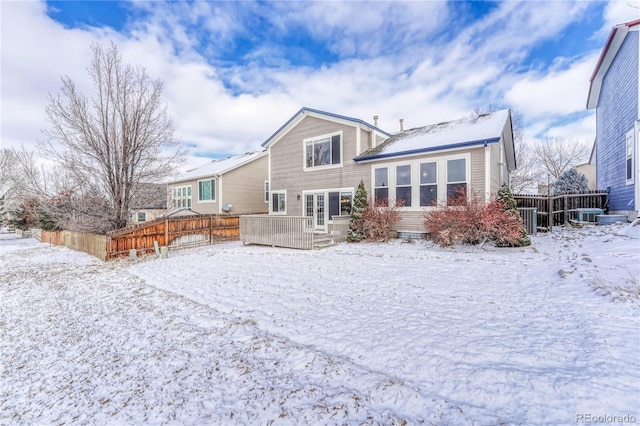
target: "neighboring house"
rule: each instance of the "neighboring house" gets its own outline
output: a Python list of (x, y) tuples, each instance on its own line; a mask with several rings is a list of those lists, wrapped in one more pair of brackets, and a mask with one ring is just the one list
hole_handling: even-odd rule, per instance
[(487, 201), (509, 177), (509, 173), (516, 167), (510, 112), (505, 110), (404, 131), (393, 135), (361, 120), (304, 107), (262, 144), (269, 151), (270, 215), (314, 216), (314, 229), (323, 233), (334, 215), (349, 215), (355, 190), (362, 179), (370, 196), (392, 202), (402, 201), (401, 220), (392, 227), (396, 232), (425, 233), (423, 213), (437, 203), (443, 204), (459, 187), (482, 195)]
[(596, 184), (596, 168), (595, 164), (592, 164), (588, 162), (581, 164), (575, 166), (576, 171), (582, 174), (587, 178), (589, 190), (593, 190), (597, 189)]
[(131, 201), (131, 223), (140, 223), (156, 219), (160, 215), (167, 211), (167, 184), (144, 183), (139, 185)]
[(169, 183), (169, 208), (186, 208), (200, 214), (251, 213), (267, 212), (268, 208), (267, 182), (268, 159), (266, 151), (252, 152), (217, 160), (213, 160), (195, 169), (189, 171), (176, 180)]
[(609, 213), (628, 215), (630, 220), (638, 217), (640, 197), (640, 187), (638, 183), (639, 165), (638, 158), (640, 139), (640, 110), (639, 95), (640, 53), (639, 41), (640, 19), (615, 26), (611, 31), (591, 77), (587, 103), (587, 109), (596, 109), (596, 137), (595, 156), (597, 188), (609, 190)]

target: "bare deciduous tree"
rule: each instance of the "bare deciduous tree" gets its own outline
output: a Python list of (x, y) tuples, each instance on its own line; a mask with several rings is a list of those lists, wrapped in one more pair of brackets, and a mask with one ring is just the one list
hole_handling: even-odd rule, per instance
[(554, 182), (567, 170), (576, 165), (585, 162), (588, 158), (590, 147), (586, 142), (574, 139), (568, 139), (558, 137), (554, 138), (548, 138), (533, 145), (533, 153), (543, 172), (551, 177)]
[(145, 68), (123, 64), (122, 57), (113, 42), (107, 49), (97, 44), (92, 44), (93, 58), (87, 70), (94, 84), (94, 94), (90, 99), (78, 91), (73, 81), (68, 77), (63, 77), (61, 92), (58, 96), (49, 95), (49, 104), (46, 109), (50, 127), (42, 132), (49, 138), (41, 144), (41, 149), (59, 161), (81, 187), (80, 193), (107, 197), (110, 206), (105, 211), (102, 220), (108, 222), (111, 228), (116, 229), (126, 226), (129, 215), (130, 203), (138, 184), (160, 181), (171, 175), (182, 164), (184, 153), (175, 135), (173, 124), (167, 113), (166, 105), (161, 96), (163, 85), (160, 80), (152, 80), (148, 75)]
[(516, 111), (512, 113), (512, 125), (517, 168), (510, 173), (510, 189), (514, 194), (530, 192), (536, 189), (541, 177), (541, 171), (536, 164), (533, 151), (530, 145), (525, 142), (523, 128), (522, 117), (520, 113)]

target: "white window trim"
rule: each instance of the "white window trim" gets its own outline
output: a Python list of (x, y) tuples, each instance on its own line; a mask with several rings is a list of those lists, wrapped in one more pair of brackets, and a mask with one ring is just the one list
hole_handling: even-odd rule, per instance
[[(468, 152), (454, 154), (428, 157), (414, 157), (413, 159), (394, 162), (374, 163), (371, 166), (371, 182), (370, 193), (372, 197), (375, 193), (375, 170), (379, 168), (387, 168), (389, 182), (396, 182), (396, 166), (411, 165), (412, 179), (412, 206), (397, 207), (399, 211), (429, 211), (446, 205), (447, 199), (447, 161), (461, 159), (465, 159), (467, 192), (469, 194), (471, 190), (471, 153)], [(437, 189), (437, 205), (434, 207), (419, 205), (420, 201), (420, 164), (435, 162), (437, 170), (437, 177), (436, 181)], [(391, 205), (396, 199), (396, 185), (389, 185), (388, 197)]]
[[(278, 190), (276, 191), (271, 191), (270, 194), (269, 213), (275, 215), (286, 215), (287, 213), (288, 200), (287, 199), (287, 191), (285, 190)], [(275, 194), (281, 195), (279, 194), (284, 194), (284, 205), (285, 203), (284, 211), (273, 211), (273, 206), (272, 199), (273, 195), (277, 195)]]
[[(197, 202), (201, 204), (203, 204), (216, 203), (217, 201), (217, 187), (216, 189), (217, 179), (213, 177), (211, 178), (203, 179), (199, 179), (197, 182), (198, 191), (197, 198)], [(213, 195), (214, 195), (213, 199), (209, 200), (201, 200), (200, 197), (200, 184), (201, 182), (205, 182), (207, 181), (211, 181), (213, 185)]]
[(269, 204), (270, 198), (269, 185), (269, 181), (265, 179), (264, 183), (264, 187), (265, 203)]
[[(626, 133), (625, 138), (625, 147), (624, 145), (625, 152), (625, 156), (624, 171), (625, 175), (626, 185), (633, 185), (635, 181), (635, 165), (636, 159), (635, 144), (634, 137), (635, 133), (634, 129), (632, 129)], [(627, 175), (627, 161), (631, 158), (631, 176), (628, 180), (626, 177)], [(628, 153), (629, 145), (630, 143), (631, 154)]]
[[(192, 185), (183, 185), (179, 186), (171, 187), (172, 191), (171, 193), (172, 199), (171, 204), (173, 208), (191, 208), (193, 205), (193, 190)], [(186, 189), (190, 189), (191, 195), (184, 195), (178, 196), (177, 194), (179, 189), (183, 190), (183, 193), (187, 192)]]
[[(324, 193), (327, 206), (326, 211), (328, 215), (329, 210), (328, 206), (329, 204), (329, 193), (337, 192), (341, 195), (343, 193), (351, 193), (352, 208), (355, 196), (356, 188), (352, 187), (338, 187), (336, 188), (327, 188), (315, 190), (303, 190), (302, 193), (300, 203), (301, 201), (301, 210), (304, 216), (306, 212), (305, 196), (310, 195), (321, 193)], [(334, 223), (329, 216), (328, 216), (327, 223)]]
[[(415, 180), (414, 171), (414, 165), (411, 163), (404, 164), (396, 164), (394, 168), (394, 175), (395, 173), (394, 180), (395, 184), (394, 186), (394, 190), (396, 193), (394, 199), (396, 203), (398, 202), (397, 197), (397, 189), (403, 187), (407, 187), (411, 188), (410, 197), (413, 205), (414, 200), (413, 195), (414, 191), (413, 189)], [(409, 180), (409, 184), (402, 185), (398, 184), (398, 175), (397, 171), (398, 167), (403, 167), (408, 165), (410, 169)], [(419, 172), (418, 175), (419, 177)], [(419, 199), (418, 202), (419, 204)]]
[[(339, 131), (314, 137), (304, 139), (302, 145), (302, 153), (303, 171), (308, 172), (339, 168), (343, 166), (344, 142), (343, 131)], [(340, 135), (340, 163), (336, 164), (330, 164), (319, 166), (315, 166), (307, 167), (306, 162), (306, 149), (307, 143), (317, 141), (317, 140), (329, 138), (331, 143), (331, 138), (336, 135)]]

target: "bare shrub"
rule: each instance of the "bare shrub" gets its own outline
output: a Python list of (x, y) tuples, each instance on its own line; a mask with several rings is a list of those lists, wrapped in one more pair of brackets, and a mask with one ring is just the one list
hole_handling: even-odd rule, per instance
[(394, 205), (390, 205), (386, 199), (384, 200), (377, 200), (374, 202), (369, 202), (367, 207), (362, 214), (362, 228), (366, 238), (373, 241), (387, 241), (390, 236), (390, 230), (392, 225), (399, 220), (400, 216), (397, 208), (402, 206), (402, 203), (398, 202)]
[(497, 245), (506, 246), (520, 246), (520, 240), (522, 236), (522, 220), (518, 214), (508, 210), (503, 202), (496, 200), (485, 203), (483, 199), (475, 193), (468, 197), (464, 188), (450, 199), (448, 205), (425, 213), (425, 226), (429, 234), (429, 238), (442, 247), (448, 247), (463, 243), (475, 245), (480, 244), (484, 245), (488, 241), (495, 241)]

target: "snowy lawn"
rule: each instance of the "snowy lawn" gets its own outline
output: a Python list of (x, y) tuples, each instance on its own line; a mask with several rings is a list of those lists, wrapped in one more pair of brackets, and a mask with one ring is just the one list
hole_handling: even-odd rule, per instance
[(556, 230), (533, 238), (533, 247), (518, 249), (459, 247), (453, 250), (440, 249), (427, 242), (375, 244), (344, 244), (320, 251), (300, 251), (229, 243), (169, 253), (170, 259), (150, 258), (103, 263), (82, 253), (3, 235), (0, 244), (2, 268), (0, 326), (0, 424), (405, 424), (573, 424), (589, 417), (606, 416), (610, 423), (622, 423), (624, 415), (640, 423), (640, 227), (612, 226)]

